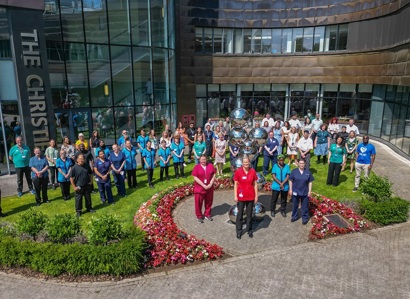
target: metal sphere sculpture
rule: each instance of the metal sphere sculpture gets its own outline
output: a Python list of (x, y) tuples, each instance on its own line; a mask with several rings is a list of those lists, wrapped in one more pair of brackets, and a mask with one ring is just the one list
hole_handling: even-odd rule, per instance
[(235, 128), (231, 130), (229, 134), (229, 139), (231, 143), (239, 147), (242, 146), (243, 140), (247, 139), (248, 135), (245, 129), (241, 128)]
[(248, 156), (248, 159), (249, 157), (251, 163), (254, 162), (257, 156), (259, 148), (259, 146), (256, 146), (255, 143), (248, 139), (246, 140), (244, 140), (242, 145), (239, 150), (239, 155)]
[(246, 126), (250, 118), (250, 115), (247, 110), (246, 110), (242, 108), (236, 108), (231, 112), (229, 116), (231, 121), (231, 124), (233, 128), (242, 128)]
[(257, 172), (258, 181), (257, 179), (258, 190), (262, 190), (265, 184), (266, 184), (266, 180), (264, 176), (262, 175), (264, 174), (258, 173)]
[[(252, 219), (258, 221), (262, 221), (266, 213), (266, 208), (259, 202), (257, 202), (254, 206), (252, 214)], [(231, 207), (228, 212), (229, 218), (229, 219), (232, 223), (236, 223), (236, 219), (238, 212), (238, 208), (236, 204), (232, 206)], [(245, 221), (246, 219), (246, 209), (243, 214), (242, 220)]]
[(255, 142), (260, 146), (261, 146), (265, 145), (268, 137), (268, 134), (266, 130), (262, 128), (253, 128), (249, 133), (249, 139), (250, 139)]

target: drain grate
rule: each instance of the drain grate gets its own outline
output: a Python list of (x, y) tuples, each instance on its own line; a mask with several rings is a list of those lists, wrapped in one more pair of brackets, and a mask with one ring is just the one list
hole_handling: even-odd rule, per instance
[(351, 227), (351, 224), (344, 219), (340, 214), (334, 213), (336, 214), (332, 214), (324, 216), (324, 217), (327, 221), (331, 222), (338, 227), (343, 228), (347, 228)]

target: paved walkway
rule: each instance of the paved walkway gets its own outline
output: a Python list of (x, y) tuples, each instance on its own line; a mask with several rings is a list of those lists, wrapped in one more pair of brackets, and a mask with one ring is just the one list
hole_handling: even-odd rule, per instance
[[(211, 262), (117, 282), (91, 283), (64, 283), (26, 278), (11, 274), (0, 273), (0, 298), (82, 298), (87, 299), (100, 298), (247, 298), (254, 296), (261, 298), (410, 298), (410, 224), (406, 223), (361, 233), (334, 238), (318, 242), (307, 242), (308, 227), (304, 227), (299, 223), (290, 223), (290, 218), (283, 219), (279, 214), (272, 221), (268, 215), (259, 225), (252, 240), (245, 236), (240, 240), (236, 240), (233, 226), (227, 223), (226, 213), (232, 201), (228, 192), (223, 191), (218, 193), (215, 221), (199, 225), (195, 220), (192, 211), (192, 198), (182, 203), (175, 211), (176, 222), (189, 232), (223, 246), (234, 257), (221, 261)], [(375, 142), (378, 153), (374, 169), (376, 173), (388, 176), (394, 184), (394, 192), (398, 195), (410, 200), (408, 193), (409, 171), (410, 162), (396, 155), (387, 147)], [(261, 201), (268, 200), (262, 196)]]

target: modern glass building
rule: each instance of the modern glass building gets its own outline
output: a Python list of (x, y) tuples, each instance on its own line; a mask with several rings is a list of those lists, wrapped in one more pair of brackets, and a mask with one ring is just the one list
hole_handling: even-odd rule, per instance
[(178, 112), (180, 116), (195, 114), (197, 125), (202, 125), (208, 117), (223, 117), (236, 107), (245, 107), (249, 112), (270, 113), (286, 118), (295, 110), (301, 119), (309, 112), (319, 112), (324, 120), (337, 116), (342, 124), (350, 118), (355, 118), (361, 132), (385, 139), (408, 155), (410, 150), (410, 29), (410, 3), (406, 1), (387, 0), (367, 1), (347, 1), (343, 0), (317, 1), (294, 0), (290, 1), (264, 1), (218, 0), (203, 1), (177, 0), (177, 6), (179, 10), (177, 40), (178, 62), (178, 97), (193, 103), (195, 94), (195, 107), (178, 100)]
[[(93, 130), (98, 130), (108, 144), (112, 144), (125, 128), (136, 136), (141, 128), (161, 131), (165, 124), (175, 127), (178, 120), (187, 126), (192, 120), (201, 127), (209, 117), (223, 117), (236, 107), (244, 107), (251, 112), (270, 113), (286, 118), (295, 110), (301, 118), (309, 112), (318, 112), (326, 120), (335, 116), (342, 122), (354, 117), (362, 132), (383, 139), (406, 154), (410, 155), (410, 29), (410, 2), (401, 0), (291, 0), (285, 1), (247, 0), (0, 0), (0, 98), (1, 136), (10, 131), (14, 118), (21, 123), (22, 133), (30, 146), (46, 147), (49, 138), (56, 138), (59, 144), (65, 135), (74, 140), (81, 131), (88, 138)], [(5, 141), (0, 136), (0, 154), (4, 155), (12, 143), (12, 137)]]

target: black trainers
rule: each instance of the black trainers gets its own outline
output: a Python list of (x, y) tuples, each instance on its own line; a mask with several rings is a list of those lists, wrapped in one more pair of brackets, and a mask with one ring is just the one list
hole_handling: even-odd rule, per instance
[(93, 209), (87, 209), (87, 212), (91, 213), (95, 213), (96, 211)]
[(202, 218), (198, 218), (198, 222), (200, 223), (204, 223), (204, 220)]
[(354, 187), (352, 191), (353, 192), (355, 192), (359, 189), (356, 187)]
[(213, 218), (210, 216), (206, 216), (205, 218), (210, 221), (213, 221)]
[(76, 212), (76, 217), (80, 217), (81, 216), (81, 212), (77, 211), (79, 212)]

